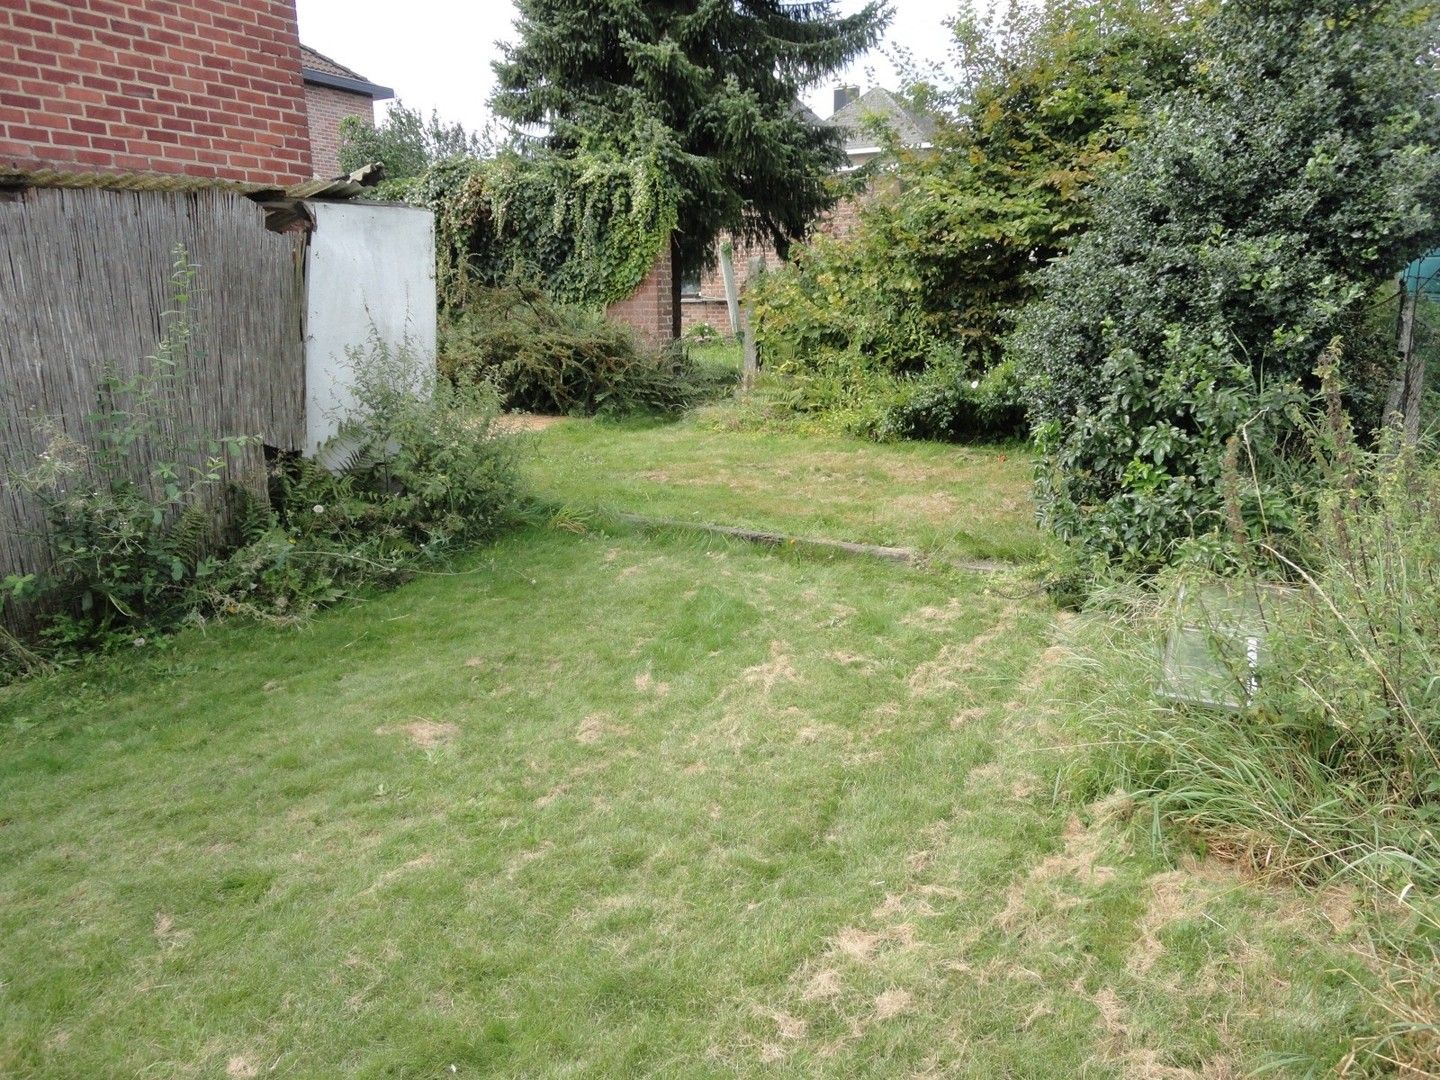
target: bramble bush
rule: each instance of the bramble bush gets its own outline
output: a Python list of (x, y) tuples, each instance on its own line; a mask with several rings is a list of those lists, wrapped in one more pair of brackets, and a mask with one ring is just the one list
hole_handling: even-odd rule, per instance
[[(1220, 476), (1226, 448), (1236, 436), (1253, 449), (1258, 480), (1249, 517), (1254, 528), (1268, 510), (1271, 529), (1288, 502), (1321, 352), (1337, 335), (1351, 344), (1344, 361), (1347, 384), (1365, 387), (1387, 359), (1361, 348), (1366, 313), (1379, 285), (1440, 236), (1433, 209), (1440, 196), (1440, 72), (1432, 61), (1440, 10), (1427, 0), (1258, 0), (1217, 6), (1197, 27), (1190, 83), (1160, 100), (1125, 169), (1107, 176), (1095, 197), (1095, 223), (1070, 253), (1043, 273), (1044, 298), (1027, 310), (1011, 349), (1024, 372), (1026, 400), (1045, 462), (1038, 498), (1045, 522), (1092, 559), (1147, 571), (1171, 559), (1185, 541), (1223, 528)], [(1352, 398), (1362, 429), (1373, 429), (1379, 419), (1357, 395)]]
[(487, 383), (495, 387), (503, 407), (554, 415), (621, 415), (633, 413), (673, 414), (718, 396), (734, 385), (734, 375), (695, 365), (681, 342), (657, 349), (642, 344), (629, 328), (607, 321), (600, 312), (586, 307), (554, 303), (538, 289), (523, 284), (493, 289), (476, 284), (468, 291), (466, 301), (441, 312), (439, 362), (442, 373), (458, 386)]

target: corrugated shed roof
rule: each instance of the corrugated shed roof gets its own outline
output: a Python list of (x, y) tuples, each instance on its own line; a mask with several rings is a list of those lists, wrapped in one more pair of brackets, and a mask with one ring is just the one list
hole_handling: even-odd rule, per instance
[(362, 82), (370, 82), (366, 77), (301, 43), (300, 48), (302, 66), (340, 77), (353, 79)]
[(828, 122), (845, 130), (847, 134), (845, 148), (850, 152), (874, 146), (875, 138), (866, 131), (866, 124), (877, 118), (896, 133), (904, 145), (915, 147), (928, 143), (933, 136), (934, 124), (928, 117), (910, 111), (890, 91), (877, 87), (868, 91), (833, 114)]

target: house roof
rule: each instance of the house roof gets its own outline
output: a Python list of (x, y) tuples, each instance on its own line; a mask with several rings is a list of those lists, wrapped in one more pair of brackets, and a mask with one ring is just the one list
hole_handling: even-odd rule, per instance
[(897, 134), (902, 144), (912, 147), (929, 145), (934, 131), (933, 121), (906, 108), (890, 91), (877, 87), (866, 92), (834, 113), (827, 122), (846, 131), (845, 149), (852, 153), (875, 147), (875, 138), (867, 129), (868, 123), (877, 118)]
[(360, 74), (302, 43), (300, 47), (302, 76), (305, 82), (365, 95), (376, 101), (395, 97), (392, 89), (371, 82)]

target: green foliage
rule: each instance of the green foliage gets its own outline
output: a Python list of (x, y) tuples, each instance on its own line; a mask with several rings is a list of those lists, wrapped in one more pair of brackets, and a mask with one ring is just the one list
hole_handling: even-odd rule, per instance
[[(1376, 286), (1435, 240), (1440, 161), (1435, 151), (1440, 85), (1431, 56), (1440, 10), (1427, 0), (1270, 0), (1221, 6), (1199, 26), (1192, 67), (1194, 86), (1165, 97), (1125, 170), (1109, 176), (1096, 200), (1096, 223), (1070, 254), (1043, 275), (1047, 298), (1030, 310), (1016, 339), (1032, 419), (1048, 463), (1039, 488), (1041, 510), (1050, 526), (1097, 558), (1140, 568), (1154, 567), (1174, 555), (1179, 541), (1220, 528), (1222, 459), (1233, 435), (1253, 446), (1259, 479), (1257, 504), (1278, 504), (1321, 352), (1337, 334), (1354, 338)], [(1352, 348), (1345, 366), (1357, 372), (1376, 363)]]
[(479, 157), (485, 150), (481, 137), (468, 132), (458, 123), (446, 124), (433, 109), (427, 121), (420, 111), (395, 101), (379, 124), (374, 125), (359, 117), (345, 117), (340, 124), (339, 160), (341, 169), (348, 173), (372, 163), (383, 164), (386, 181), (396, 181), (419, 177), (435, 164), (457, 157)]
[[(1174, 594), (1174, 581), (1204, 582), (1192, 568), (1171, 572), (1157, 593), (1138, 593), (1133, 587), (1102, 597), (1125, 618), (1107, 620), (1110, 635), (1096, 653), (1112, 686), (1084, 686), (1096, 699), (1087, 712), (1086, 740), (1103, 749), (1084, 768), (1096, 792), (1116, 785), (1152, 801), (1159, 819), (1177, 824), (1209, 845), (1262, 867), (1324, 882), (1337, 873), (1395, 894), (1412, 885), (1431, 895), (1440, 885), (1440, 692), (1440, 661), (1433, 646), (1440, 636), (1440, 468), (1433, 457), (1409, 451), (1362, 452), (1346, 429), (1321, 460), (1326, 479), (1313, 508), (1302, 516), (1293, 558), (1264, 540), (1242, 548), (1248, 580), (1263, 586), (1286, 579), (1293, 587), (1265, 605), (1263, 658), (1249, 703), (1236, 714), (1146, 700), (1153, 690), (1158, 640), (1174, 622), (1175, 612), (1155, 598)], [(1250, 680), (1249, 666), (1237, 659), (1232, 673), (1238, 688)]]
[(1017, 434), (1024, 416), (1016, 408), (989, 409), (990, 423), (951, 418), (966, 411), (967, 386), (1001, 361), (1001, 343), (1020, 308), (1034, 296), (1034, 269), (1068, 249), (1090, 220), (1089, 190), (1097, 176), (1123, 159), (1126, 141), (1141, 125), (1141, 103), (1148, 94), (1177, 81), (1183, 47), (1180, 4), (1147, 0), (1054, 0), (1038, 8), (1016, 7), (999, 23), (983, 21), (969, 5), (956, 24), (957, 46), (969, 83), (945, 92), (925, 87), (922, 100), (959, 109), (939, 115), (932, 152), (894, 151), (897, 163), (879, 183), (856, 232), (845, 239), (814, 242), (788, 268), (769, 276), (758, 295), (758, 332), (768, 360), (790, 373), (849, 367), (860, 381), (878, 374), (906, 377), (928, 371), (925, 386), (901, 392), (901, 413), (880, 422), (882, 431), (952, 439), (1004, 419), (1003, 434)]
[(350, 352), (353, 406), (334, 441), (321, 455), (330, 467), (291, 455), (278, 460), (272, 470), (270, 506), (251, 502), (240, 526), (245, 543), (226, 559), (204, 600), (219, 612), (294, 618), (361, 587), (401, 580), (416, 567), (494, 535), (516, 515), (518, 486), (512, 445), (492, 433), (498, 403), (490, 387), (437, 381), (418, 357), (374, 339), (367, 350)]
[(591, 309), (553, 303), (537, 290), (522, 285), (496, 289), (471, 287), (467, 304), (444, 313), (440, 336), (440, 370), (459, 386), (485, 382), (496, 387), (504, 407), (547, 414), (619, 415), (637, 412), (672, 414), (719, 395), (734, 384), (734, 371), (704, 369), (692, 363), (685, 349), (677, 345), (660, 351), (644, 348), (628, 328), (609, 322)]
[[(85, 650), (144, 644), (181, 624), (228, 612), (289, 621), (358, 587), (396, 581), (420, 563), (495, 533), (516, 510), (518, 483), (512, 448), (490, 433), (498, 402), (489, 387), (439, 384), (420, 359), (379, 342), (351, 356), (354, 407), (328, 455), (340, 459), (335, 470), (284, 455), (275, 463), (269, 500), (226, 484), (226, 457), (254, 439), (217, 436), (198, 468), (174, 463), (198, 458), (194, 448), (174, 446), (168, 438), (174, 387), (190, 351), (191, 329), (185, 305), (194, 272), (182, 248), (176, 250), (175, 300), (160, 347), (131, 378), (109, 377), (102, 382), (91, 445), (55, 433), (37, 461), (18, 477), (22, 490), (45, 508), (54, 563), (44, 575), (10, 575), (0, 586), (0, 596), (39, 603), (46, 648), (32, 651), (6, 639), (0, 662), (33, 670), (48, 652), (63, 658)], [(156, 462), (137, 478), (135, 460)]]
[(795, 4), (774, 0), (675, 4), (646, 0), (519, 0), (518, 43), (506, 46), (504, 59), (496, 64), (500, 87), (492, 103), (497, 114), (521, 126), (547, 127), (546, 146), (564, 160), (587, 156), (619, 161), (638, 154), (660, 164), (664, 189), (675, 192), (681, 270), (699, 268), (722, 230), (772, 245), (783, 252), (835, 198), (825, 181), (845, 160), (838, 129), (811, 124), (795, 105), (801, 93), (844, 67), (877, 41), (890, 13), (883, 4), (869, 3), (853, 15), (838, 16), (834, 0)]
[(716, 328), (705, 322), (701, 322), (692, 325), (686, 329), (683, 336), (686, 341), (701, 344), (717, 342), (723, 340), (723, 336)]
[[(158, 348), (128, 377), (111, 368), (98, 384), (96, 410), (87, 418), (94, 432), (94, 445), (85, 445), (55, 429), (49, 432), (44, 452), (15, 478), (19, 489), (44, 507), (54, 563), (45, 577), (10, 575), (0, 585), (0, 597), (43, 601), (54, 610), (46, 632), (51, 641), (66, 647), (104, 646), (135, 638), (137, 628), (174, 622), (188, 609), (193, 589), (216, 571), (217, 560), (212, 553), (227, 456), (249, 441), (241, 437), (217, 438), (206, 447), (177, 446), (166, 423), (177, 380), (184, 378), (193, 355), (188, 303), (195, 272), (183, 248), (176, 246), (171, 281), (173, 307), (163, 314), (164, 330)], [(147, 462), (139, 476), (133, 462)], [(182, 465), (186, 461), (202, 460), (199, 466)]]
[(570, 157), (505, 150), (491, 159), (457, 158), (438, 164), (411, 185), (406, 198), (436, 212), (437, 280), (442, 305), (464, 304), (473, 283), (493, 287), (519, 282), (540, 287), (563, 302), (599, 306), (630, 296), (651, 269), (675, 229), (678, 194), (671, 185), (663, 163), (639, 147), (634, 154), (617, 156), (581, 152)]

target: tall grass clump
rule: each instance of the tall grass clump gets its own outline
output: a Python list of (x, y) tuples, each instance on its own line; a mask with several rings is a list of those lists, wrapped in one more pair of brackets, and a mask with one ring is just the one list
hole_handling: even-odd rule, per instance
[[(1085, 759), (1083, 783), (1091, 789), (1122, 787), (1149, 799), (1158, 820), (1175, 824), (1232, 858), (1312, 880), (1346, 875), (1389, 892), (1440, 889), (1440, 498), (1440, 463), (1421, 448), (1360, 449), (1342, 425), (1321, 464), (1325, 478), (1284, 549), (1263, 539), (1237, 551), (1242, 581), (1270, 598), (1252, 617), (1264, 639), (1258, 670), (1216, 648), (1216, 664), (1229, 668), (1242, 707), (1234, 710), (1173, 702), (1157, 695), (1161, 649), (1180, 618), (1182, 588), (1193, 596), (1209, 573), (1179, 566), (1149, 588), (1115, 586), (1097, 593), (1089, 624), (1092, 639), (1082, 676), (1092, 700), (1077, 716), (1098, 752)], [(1210, 629), (1217, 642), (1225, 634), (1218, 622)]]
[[(1440, 462), (1431, 446), (1408, 446), (1386, 433), (1372, 449), (1359, 446), (1331, 386), (1325, 430), (1314, 435), (1316, 480), (1285, 539), (1246, 540), (1236, 505), (1245, 497), (1244, 457), (1232, 446), (1223, 496), (1236, 520), (1228, 577), (1180, 565), (1143, 589), (1133, 583), (1108, 586), (1093, 596), (1073, 688), (1072, 734), (1085, 751), (1070, 766), (1078, 796), (1087, 799), (1123, 789), (1149, 809), (1154, 827), (1252, 870), (1315, 885), (1343, 882), (1355, 887), (1382, 911), (1367, 947), (1378, 975), (1374, 999), (1381, 1016), (1376, 1035), (1356, 1045), (1356, 1070), (1410, 1069), (1440, 1053)], [(1235, 645), (1235, 604), (1207, 623), (1211, 658), (1238, 708), (1213, 707), (1161, 695), (1163, 652), (1182, 621), (1195, 625), (1193, 597), (1204, 591), (1253, 599), (1241, 619), (1261, 637), (1258, 662)]]

